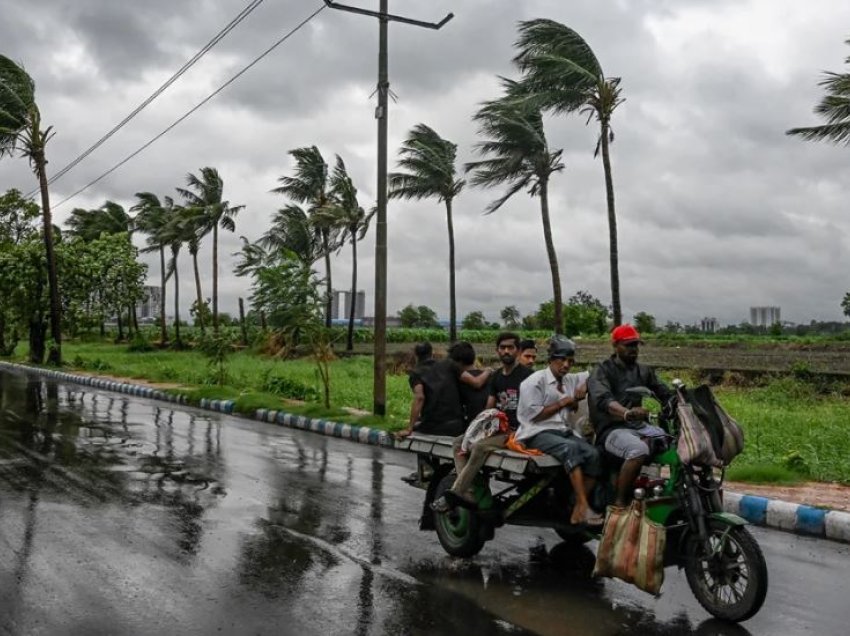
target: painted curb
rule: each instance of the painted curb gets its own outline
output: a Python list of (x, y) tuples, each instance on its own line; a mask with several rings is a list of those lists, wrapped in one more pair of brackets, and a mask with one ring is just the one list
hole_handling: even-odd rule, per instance
[[(776, 529), (812, 537), (850, 543), (850, 512), (831, 510), (756, 496), (727, 491), (723, 495), (724, 511), (738, 515), (754, 525)], [(275, 410), (257, 409), (252, 416), (234, 412), (235, 403), (230, 400), (211, 400), (204, 397), (197, 408), (313, 432), (361, 443), (392, 448), (395, 444), (391, 435), (382, 430), (312, 418)], [(94, 376), (81, 375), (0, 361), (0, 368), (8, 368), (43, 375), (65, 381), (126, 394), (180, 404), (188, 404), (184, 395), (176, 395), (145, 386), (117, 382)]]
[(391, 448), (395, 445), (392, 436), (385, 431), (368, 427), (340, 423), (291, 414), (283, 411), (259, 409), (252, 416), (234, 412), (235, 402), (231, 400), (214, 400), (202, 398), (198, 405), (189, 405), (185, 395), (177, 395), (146, 386), (118, 382), (99, 377), (69, 373), (56, 370), (0, 361), (0, 368), (6, 368), (43, 375), (59, 380), (140, 397), (187, 405), (202, 409), (313, 432), (366, 444)]

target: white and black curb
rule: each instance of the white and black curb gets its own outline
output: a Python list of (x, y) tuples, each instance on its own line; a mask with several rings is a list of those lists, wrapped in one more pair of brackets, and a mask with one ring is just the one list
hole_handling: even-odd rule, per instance
[[(726, 491), (723, 499), (725, 511), (738, 515), (755, 525), (778, 529), (802, 535), (850, 543), (850, 513)], [(253, 419), (366, 444), (394, 448), (394, 440), (390, 434), (382, 430), (296, 415), (282, 411), (259, 409), (253, 413)], [(36, 373), (60, 380), (141, 397), (188, 405), (185, 395), (176, 394), (145, 386), (118, 382), (102, 378), (0, 361), (0, 366), (30, 373)], [(199, 405), (201, 409), (248, 417), (240, 413), (234, 413), (234, 400), (213, 400), (202, 398)]]

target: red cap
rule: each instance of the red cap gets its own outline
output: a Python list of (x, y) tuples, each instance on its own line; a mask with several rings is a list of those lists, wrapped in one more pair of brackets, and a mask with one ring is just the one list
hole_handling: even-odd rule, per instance
[(636, 341), (641, 342), (639, 332), (630, 324), (626, 323), (614, 328), (611, 333), (611, 339), (614, 344), (623, 342)]

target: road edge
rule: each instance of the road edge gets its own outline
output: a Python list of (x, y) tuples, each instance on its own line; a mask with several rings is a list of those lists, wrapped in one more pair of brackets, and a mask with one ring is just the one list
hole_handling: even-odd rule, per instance
[[(234, 401), (202, 398), (198, 405), (190, 404), (185, 395), (173, 394), (152, 387), (116, 381), (96, 376), (77, 374), (0, 360), (0, 368), (7, 368), (46, 376), (56, 379), (99, 389), (168, 402), (312, 432), (365, 444), (391, 448), (395, 448), (394, 438), (385, 431), (365, 426), (352, 425), (267, 409), (257, 409), (252, 416), (234, 411)], [(846, 543), (850, 543), (850, 513), (741, 493), (726, 491), (723, 498), (724, 511), (741, 516), (753, 525), (786, 531), (796, 534)]]

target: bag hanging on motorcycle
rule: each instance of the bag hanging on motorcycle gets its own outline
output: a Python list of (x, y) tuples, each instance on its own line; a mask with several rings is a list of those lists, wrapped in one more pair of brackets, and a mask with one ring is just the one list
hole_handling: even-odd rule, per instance
[(720, 405), (708, 385), (701, 385), (687, 392), (687, 402), (692, 405), (696, 414), (709, 432), (715, 456), (725, 465), (729, 465), (734, 458), (742, 452), (744, 444), (744, 435), (741, 427)]
[(691, 404), (680, 401), (677, 407), (677, 414), (680, 429), (677, 445), (677, 452), (682, 462), (689, 465), (714, 466), (718, 467), (722, 465), (715, 452), (709, 432), (697, 416)]
[(664, 579), (664, 555), (666, 543), (666, 532), (664, 526), (651, 521), (645, 514), (644, 502), (635, 500), (628, 509), (609, 506), (593, 572), (593, 576), (616, 577), (635, 585), (641, 589), (652, 594), (658, 594)]

